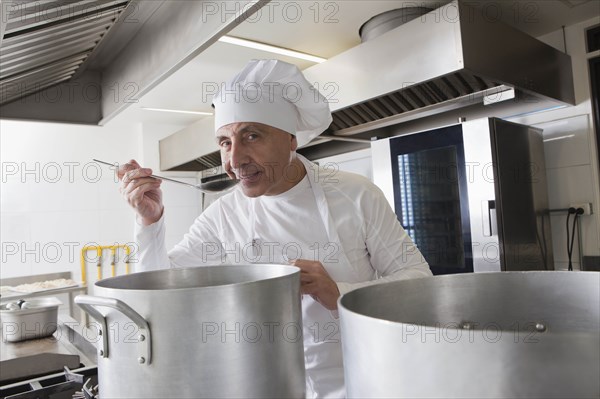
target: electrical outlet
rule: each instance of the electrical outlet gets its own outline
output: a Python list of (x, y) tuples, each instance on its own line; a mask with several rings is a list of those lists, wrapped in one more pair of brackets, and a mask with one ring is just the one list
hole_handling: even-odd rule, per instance
[(582, 208), (584, 211), (583, 215), (590, 215), (593, 213), (592, 210), (592, 204), (590, 203), (573, 203), (569, 205), (571, 206), (570, 207), (576, 208), (574, 209)]

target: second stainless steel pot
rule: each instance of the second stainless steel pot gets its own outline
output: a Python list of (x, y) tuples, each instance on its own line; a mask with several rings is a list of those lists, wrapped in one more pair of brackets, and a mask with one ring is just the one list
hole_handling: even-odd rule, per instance
[(304, 365), (301, 318), (299, 269), (291, 266), (266, 265), (203, 267), (146, 272), (106, 279), (95, 283), (95, 296), (77, 296), (76, 303), (100, 322), (102, 333), (98, 338), (99, 351), (98, 362), (101, 397), (303, 397), (305, 390)]
[(438, 398), (599, 398), (600, 391), (600, 274), (591, 272), (504, 272), (456, 275), (400, 281), (357, 289), (343, 296), (340, 301), (340, 314), (346, 386), (349, 397)]

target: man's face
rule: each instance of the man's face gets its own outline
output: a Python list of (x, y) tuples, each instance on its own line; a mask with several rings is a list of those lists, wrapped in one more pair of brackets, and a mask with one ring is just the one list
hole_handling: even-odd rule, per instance
[(217, 132), (217, 142), (220, 148), (221, 157), (225, 170), (230, 177), (240, 179), (240, 184), (244, 194), (249, 197), (257, 197), (263, 195), (276, 195), (287, 191), (297, 183), (297, 176), (299, 172), (296, 167), (292, 166), (293, 154), (297, 147), (297, 142), (295, 136), (276, 128), (261, 123), (241, 122), (223, 126)]

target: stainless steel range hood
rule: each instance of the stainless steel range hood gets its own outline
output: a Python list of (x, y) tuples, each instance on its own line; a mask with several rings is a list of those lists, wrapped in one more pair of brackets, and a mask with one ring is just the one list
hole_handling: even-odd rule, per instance
[[(483, 16), (481, 10), (471, 8), (457, 1), (453, 1), (445, 5), (304, 71), (306, 76), (330, 101), (333, 119), (326, 138), (318, 138), (300, 151), (312, 159), (353, 150), (362, 144), (340, 142), (339, 140), (358, 139), (368, 140), (380, 128), (441, 114), (470, 117), (470, 113), (479, 112), (478, 117), (491, 116), (504, 117), (568, 105), (575, 102), (571, 61), (569, 56), (520, 31), (499, 22), (491, 22)], [(196, 148), (197, 158), (201, 164), (208, 149)], [(183, 159), (176, 163), (191, 166), (190, 161)]]
[(330, 95), (333, 118), (331, 129), (335, 135), (353, 135), (377, 127), (400, 123), (453, 109), (479, 104), (498, 103), (506, 99), (520, 114), (575, 103), (571, 62), (569, 56), (524, 33), (499, 22), (487, 22), (480, 10), (471, 8), (457, 1), (453, 2), (411, 21), (322, 63), (304, 71), (309, 81), (316, 82), (325, 95)]
[(352, 135), (386, 124), (393, 124), (479, 103), (498, 103), (505, 99), (520, 107), (520, 114), (575, 103), (571, 62), (569, 56), (524, 33), (499, 22), (487, 22), (480, 10), (471, 8), (457, 1), (448, 4), (328, 60), (304, 71), (309, 81), (315, 82), (330, 100), (334, 119), (330, 129), (337, 135)]
[[(207, 0), (151, 0), (16, 0), (0, 2), (0, 118), (5, 119), (101, 125), (105, 124), (129, 106), (139, 101), (141, 97), (270, 1), (268, 0), (242, 0), (215, 4)], [(215, 8), (223, 11), (227, 4), (228, 13), (207, 12)]]

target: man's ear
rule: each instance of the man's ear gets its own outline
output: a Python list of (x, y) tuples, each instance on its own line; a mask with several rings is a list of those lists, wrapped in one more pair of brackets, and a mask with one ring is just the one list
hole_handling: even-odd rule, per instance
[(297, 139), (295, 135), (291, 135), (291, 151), (296, 151), (298, 144)]

